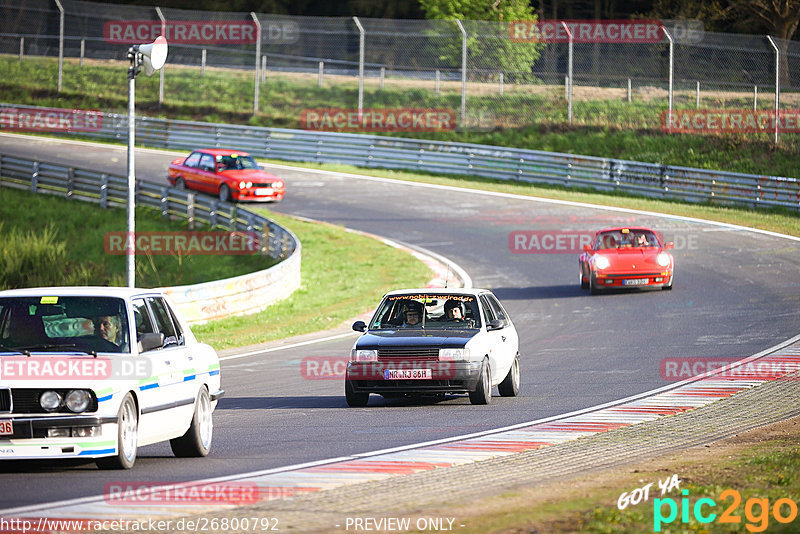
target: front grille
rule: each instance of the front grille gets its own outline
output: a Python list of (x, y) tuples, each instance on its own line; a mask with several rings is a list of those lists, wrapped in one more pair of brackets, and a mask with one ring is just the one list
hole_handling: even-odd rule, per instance
[(410, 361), (438, 361), (439, 349), (426, 347), (394, 347), (388, 348), (378, 349), (378, 360), (395, 361), (398, 359), (402, 359)]
[(265, 188), (270, 188), (275, 187), (275, 183), (269, 182), (271, 183), (253, 183), (252, 187)]
[(11, 394), (9, 388), (0, 389), (0, 412), (5, 412), (7, 413), (11, 411)]

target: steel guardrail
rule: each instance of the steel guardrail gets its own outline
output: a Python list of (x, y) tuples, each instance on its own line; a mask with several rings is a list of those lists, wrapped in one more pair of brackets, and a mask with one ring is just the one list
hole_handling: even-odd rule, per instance
[[(190, 150), (201, 147), (239, 148), (261, 158), (320, 163), (343, 163), (368, 168), (400, 169), (426, 173), (462, 175), (627, 193), (651, 198), (748, 206), (780, 206), (800, 210), (800, 182), (799, 178), (747, 174), (599, 157), (465, 143), (425, 140), (386, 136), (221, 124), (142, 117), (136, 117), (136, 141), (142, 145), (175, 150)], [(105, 113), (96, 130), (62, 133), (122, 142), (127, 141), (127, 115)], [(12, 104), (0, 104), (0, 109), (17, 107)], [(29, 110), (36, 107), (22, 106)]]
[[(280, 262), (276, 265), (264, 270), (227, 279), (185, 286), (163, 288), (178, 306), (185, 318), (195, 324), (232, 315), (256, 312), (289, 295), (300, 286), (301, 247), (299, 241), (293, 233), (267, 218), (231, 203), (193, 192), (136, 180), (136, 204), (159, 210), (164, 218), (175, 217), (187, 219), (190, 229), (197, 223), (205, 223), (214, 228), (225, 228), (231, 231), (256, 232), (259, 236), (260, 252)], [(0, 154), (0, 186), (97, 203), (103, 208), (111, 207), (126, 208), (128, 192), (126, 177)]]

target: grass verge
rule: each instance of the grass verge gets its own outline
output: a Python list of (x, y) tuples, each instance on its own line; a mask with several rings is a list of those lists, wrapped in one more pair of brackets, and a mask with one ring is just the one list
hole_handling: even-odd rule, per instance
[[(101, 209), (96, 204), (66, 199), (52, 195), (38, 194), (2, 187), (0, 194), (0, 289), (54, 285), (103, 285), (126, 286), (126, 256), (107, 253), (104, 247), (104, 235), (109, 232), (127, 232), (126, 210), (117, 208)], [(136, 284), (140, 287), (155, 287), (193, 284), (235, 276), (265, 269), (276, 263), (274, 259), (261, 255), (149, 255), (136, 256)], [(164, 219), (159, 211), (139, 206), (136, 211), (136, 232), (176, 232), (189, 230), (185, 221)], [(207, 227), (195, 226), (194, 231), (211, 230)]]
[[(466, 527), (457, 529), (464, 533), (519, 533), (560, 532), (629, 533), (654, 532), (654, 500), (661, 497), (657, 481), (669, 479), (676, 473), (680, 479), (680, 490), (688, 490), (686, 497), (675, 489), (663, 497), (675, 499), (678, 512), (672, 523), (661, 525), (661, 532), (797, 532), (800, 519), (795, 506), (793, 522), (781, 523), (775, 519), (774, 508), (779, 499), (789, 499), (798, 506), (800, 501), (800, 418), (795, 418), (709, 445), (608, 471), (595, 472), (573, 480), (550, 483), (542, 487), (522, 488), (493, 497), (465, 503), (446, 510), (437, 510), (432, 513), (456, 518)], [(630, 492), (652, 482), (648, 500), (619, 510), (617, 504), (622, 492)], [(716, 514), (715, 520), (703, 524), (694, 517), (695, 504), (702, 498), (712, 499), (716, 505), (702, 505), (703, 515)], [(792, 508), (784, 500), (778, 510), (783, 519), (792, 517)], [(723, 524), (719, 519), (728, 507), (735, 522)], [(682, 498), (687, 498), (688, 520), (682, 521)], [(721, 494), (728, 489), (736, 490), (741, 499), (737, 504), (734, 497)], [(669, 505), (661, 505), (663, 516), (668, 516)]]
[(254, 344), (290, 336), (331, 328), (368, 310), (377, 304), (385, 292), (401, 287), (423, 287), (431, 278), (431, 272), (427, 267), (412, 256), (371, 238), (345, 231), (342, 227), (326, 224), (310, 223), (270, 212), (264, 208), (255, 208), (271, 219), (293, 231), (302, 243), (301, 287), (288, 298), (256, 314), (228, 318), (193, 327), (193, 331), (201, 340), (219, 349)]
[[(800, 134), (783, 132), (780, 145), (774, 147), (769, 134), (730, 133), (721, 135), (669, 134), (661, 130), (661, 115), (666, 109), (666, 98), (637, 97), (630, 103), (621, 96), (610, 97), (599, 88), (587, 88), (587, 97), (574, 102), (574, 125), (567, 125), (567, 105), (562, 91), (537, 85), (514, 86), (502, 97), (478, 83), (468, 85), (467, 112), (481, 118), (477, 125), (466, 130), (404, 133), (400, 136), (554, 151), (756, 174), (800, 176), (795, 160), (800, 152)], [(259, 113), (252, 115), (253, 73), (232, 69), (208, 69), (202, 77), (199, 68), (167, 65), (164, 104), (158, 105), (158, 77), (137, 79), (137, 113), (164, 118), (292, 128), (301, 128), (301, 112), (306, 109), (358, 107), (358, 79), (339, 76), (328, 78), (323, 87), (317, 87), (316, 77), (287, 73), (270, 73), (260, 92)], [(64, 61), (63, 90), (56, 91), (57, 59), (30, 56), (23, 61), (9, 54), (0, 56), (0, 90), (4, 102), (28, 105), (97, 110), (126, 113), (127, 87), (123, 82), (126, 62), (90, 60), (81, 68), (76, 59), (69, 58)], [(445, 84), (440, 94), (435, 93), (432, 82), (389, 80), (382, 91), (369, 79), (364, 91), (364, 108), (424, 108), (458, 110), (461, 106), (460, 84)], [(745, 109), (753, 105), (746, 97), (730, 99), (720, 95), (704, 98), (701, 109)], [(676, 108), (694, 108), (694, 99), (676, 98)], [(769, 100), (763, 97), (759, 107), (769, 108)]]

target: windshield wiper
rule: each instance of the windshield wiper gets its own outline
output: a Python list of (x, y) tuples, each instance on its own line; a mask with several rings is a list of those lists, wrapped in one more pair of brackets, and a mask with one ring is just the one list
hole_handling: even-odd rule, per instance
[[(17, 347), (16, 350), (21, 351), (30, 356), (29, 351), (34, 350), (46, 350), (51, 349), (70, 348), (74, 348), (78, 346), (75, 344), (40, 344), (38, 345), (33, 345), (22, 347)], [(81, 352), (94, 357), (96, 359), (98, 355), (95, 350), (76, 349), (75, 352)]]
[(25, 348), (8, 347), (4, 345), (0, 344), (0, 351), (16, 352), (27, 356), (30, 357), (30, 352), (26, 350), (23, 349)]

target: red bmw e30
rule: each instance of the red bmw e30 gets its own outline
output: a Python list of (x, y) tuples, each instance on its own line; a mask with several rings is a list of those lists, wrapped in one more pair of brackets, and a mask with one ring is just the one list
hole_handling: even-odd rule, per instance
[(286, 191), (284, 180), (261, 169), (252, 157), (245, 152), (223, 149), (199, 149), (192, 152), (188, 157), (175, 159), (171, 162), (168, 172), (168, 179), (171, 184), (179, 188), (186, 188), (217, 195), (221, 201), (281, 201)]
[(673, 281), (674, 257), (667, 251), (673, 248), (673, 242), (664, 242), (662, 237), (651, 229), (643, 227), (621, 227), (601, 230), (595, 234), (591, 245), (585, 245), (584, 250), (579, 259), (579, 276), (581, 287), (595, 294), (605, 289), (656, 287), (667, 290), (672, 289)]

